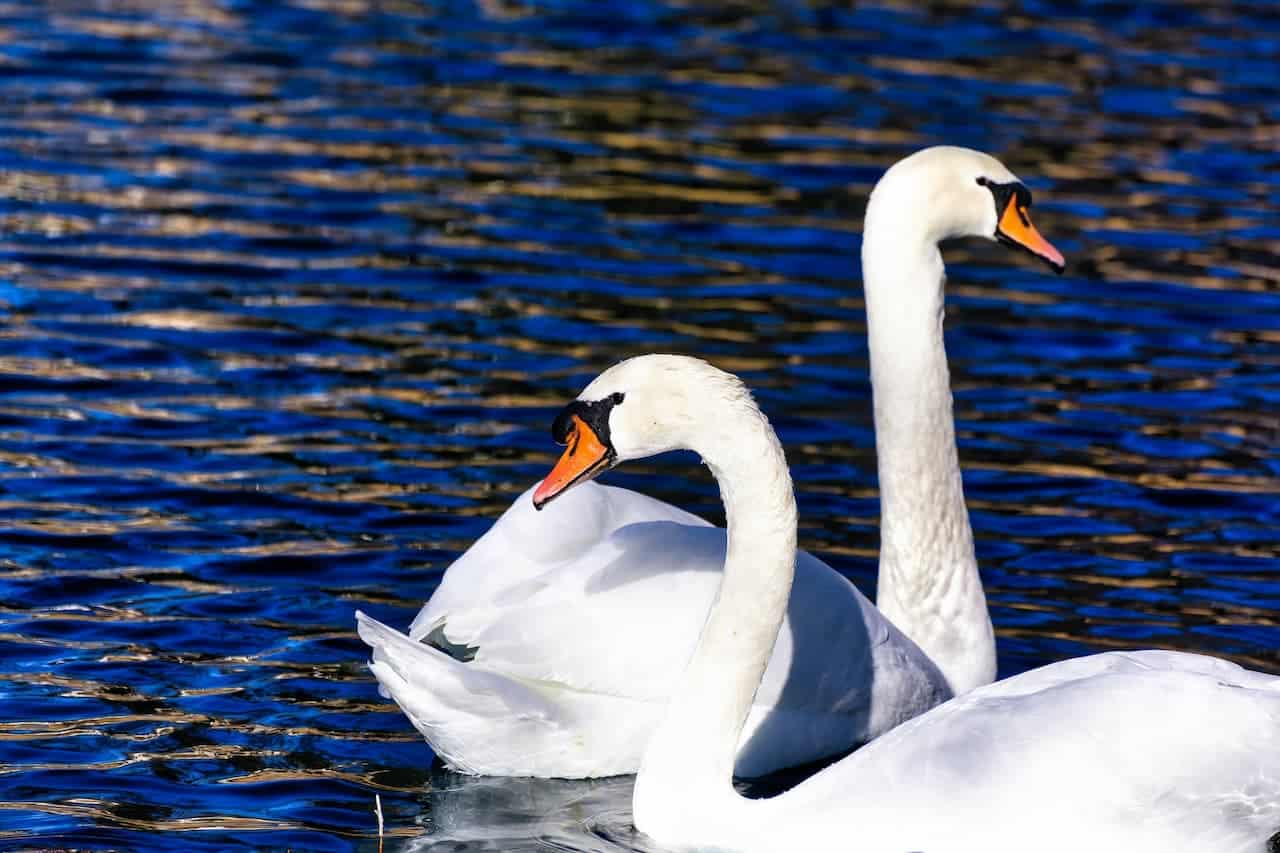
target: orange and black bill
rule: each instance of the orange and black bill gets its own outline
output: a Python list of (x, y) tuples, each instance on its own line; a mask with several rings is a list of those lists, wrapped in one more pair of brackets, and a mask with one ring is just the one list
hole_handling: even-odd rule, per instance
[(1011, 195), (997, 225), (996, 236), (1000, 241), (1020, 248), (1036, 256), (1046, 263), (1057, 273), (1064, 272), (1065, 260), (1061, 253), (1039, 233), (1031, 222), (1025, 205), (1016, 193)]
[(581, 416), (574, 414), (568, 418), (567, 443), (566, 449), (553, 469), (532, 494), (535, 508), (540, 510), (547, 503), (573, 486), (591, 479), (612, 465), (616, 455), (613, 450)]

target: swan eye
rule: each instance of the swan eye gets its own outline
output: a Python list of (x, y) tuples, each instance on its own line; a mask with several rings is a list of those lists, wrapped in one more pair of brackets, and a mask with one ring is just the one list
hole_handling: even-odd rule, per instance
[(1032, 197), (1030, 191), (1021, 183), (1017, 181), (1006, 183), (996, 183), (985, 177), (980, 176), (975, 180), (978, 184), (987, 188), (992, 194), (995, 204), (997, 217), (1001, 217), (1008, 207), (1011, 200), (1015, 200), (1019, 214), (1025, 218), (1025, 210), (1032, 206)]
[(553, 440), (562, 445), (568, 444), (576, 429), (573, 418), (577, 417), (592, 429), (602, 442), (608, 445), (610, 431), (609, 426), (609, 416), (612, 409), (623, 402), (625, 395), (621, 392), (614, 392), (608, 396), (594, 401), (575, 400), (566, 405), (557, 416), (552, 425), (551, 432)]
[(576, 411), (567, 405), (557, 416), (552, 425), (551, 432), (553, 440), (558, 444), (563, 445), (567, 443), (573, 429), (572, 416)]

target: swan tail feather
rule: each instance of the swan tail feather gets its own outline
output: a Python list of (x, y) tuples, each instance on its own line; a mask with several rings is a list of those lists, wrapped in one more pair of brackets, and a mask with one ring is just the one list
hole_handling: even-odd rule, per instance
[[(471, 774), (542, 775), (535, 772), (511, 774), (512, 742), (530, 745), (547, 742), (562, 725), (557, 709), (523, 682), (469, 663), (461, 663), (438, 649), (412, 639), (357, 610), (357, 626), (360, 637), (373, 650), (369, 666), (384, 695), (394, 700), (443, 761), (458, 771)], [(536, 754), (524, 755), (531, 768), (537, 768)], [(494, 721), (503, 721), (500, 731), (495, 731)]]

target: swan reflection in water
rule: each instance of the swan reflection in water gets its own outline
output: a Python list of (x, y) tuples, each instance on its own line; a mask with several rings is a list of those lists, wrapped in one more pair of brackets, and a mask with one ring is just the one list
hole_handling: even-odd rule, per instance
[(547, 850), (656, 853), (664, 849), (656, 846), (632, 827), (631, 804), (634, 776), (624, 776), (587, 780), (570, 780), (465, 776), (437, 766), (432, 770), (424, 800), (424, 834), (409, 841), (404, 851), (501, 851), (511, 853)]
[[(526, 853), (552, 851), (589, 851), (597, 853), (665, 853), (669, 850), (636, 831), (632, 823), (631, 802), (635, 776), (618, 776), (601, 779), (575, 780), (468, 776), (437, 765), (432, 768), (423, 798), (423, 834), (392, 850), (469, 853), (473, 851), (501, 851), (505, 853)], [(770, 775), (758, 780), (735, 780), (735, 788), (748, 797), (771, 796), (795, 785), (821, 767), (821, 763)]]

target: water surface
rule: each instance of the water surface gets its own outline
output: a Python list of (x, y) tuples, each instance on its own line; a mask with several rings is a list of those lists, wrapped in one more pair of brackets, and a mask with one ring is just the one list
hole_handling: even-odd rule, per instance
[[(698, 354), (746, 377), (786, 443), (800, 495), (802, 543), (873, 591), (877, 506), (858, 254), (861, 208), (886, 165), (921, 146), (947, 141), (995, 152), (1034, 189), (1037, 225), (1071, 260), (1061, 279), (991, 243), (949, 247), (948, 336), (966, 487), (1005, 674), (1091, 650), (1153, 646), (1199, 650), (1280, 672), (1280, 414), (1280, 81), (1280, 21), (1266, 3), (1022, 4), (887, 4), (850, 11), (799, 3), (365, 3), (357, 1), (162, 3), (0, 5), (0, 405), (0, 841), (11, 846), (92, 849), (376, 849), (375, 794), (381, 795), (389, 849), (628, 849), (643, 845), (629, 830), (627, 779), (578, 784), (471, 780), (430, 768), (431, 752), (366, 674), (354, 609), (404, 627), (450, 563), (558, 454), (546, 431), (555, 410), (612, 361), (653, 350)], [(716, 520), (722, 515), (708, 474), (682, 455), (609, 475)]]

